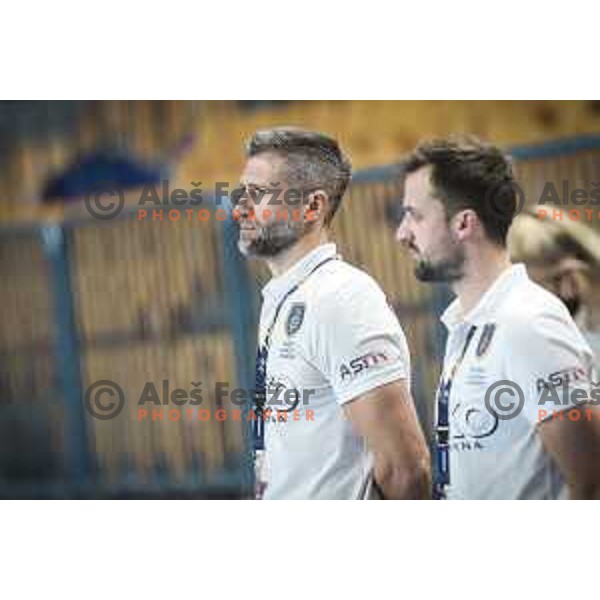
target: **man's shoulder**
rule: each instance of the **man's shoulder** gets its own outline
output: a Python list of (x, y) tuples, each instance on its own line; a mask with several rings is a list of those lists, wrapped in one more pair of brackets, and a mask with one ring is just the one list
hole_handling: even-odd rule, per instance
[(361, 303), (378, 298), (385, 298), (385, 294), (376, 280), (365, 271), (343, 260), (339, 259), (331, 262), (323, 268), (320, 277), (313, 279), (307, 287), (307, 292), (316, 304), (327, 304), (351, 301)]
[(496, 298), (494, 302), (486, 311), (492, 319), (509, 325), (513, 324), (520, 325), (528, 322), (540, 315), (555, 314), (562, 316), (568, 316), (568, 311), (562, 301), (556, 296), (526, 276), (503, 291), (502, 295)]
[(570, 331), (576, 331), (577, 327), (563, 302), (557, 296), (531, 280), (526, 280), (508, 294), (498, 311), (498, 319), (504, 326), (505, 331), (512, 336), (527, 340), (527, 336), (535, 331), (552, 330), (560, 329)]

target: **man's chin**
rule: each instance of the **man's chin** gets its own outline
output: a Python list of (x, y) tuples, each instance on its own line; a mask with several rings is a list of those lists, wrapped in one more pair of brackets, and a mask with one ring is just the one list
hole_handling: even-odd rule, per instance
[(238, 248), (238, 249), (242, 255), (246, 257), (250, 257), (250, 255), (249, 246), (247, 242), (240, 239), (237, 244)]
[(257, 258), (261, 257), (261, 253), (254, 242), (250, 240), (239, 239), (237, 244), (240, 252), (244, 257), (249, 258)]
[(429, 263), (419, 262), (414, 269), (415, 276), (419, 281), (431, 283), (449, 283), (457, 280), (461, 278), (462, 274), (456, 265), (433, 265)]
[(417, 264), (414, 269), (414, 274), (416, 278), (420, 281), (425, 282), (433, 282), (438, 281), (438, 274), (432, 269), (427, 265)]
[(243, 256), (249, 258), (261, 258), (266, 259), (275, 257), (292, 247), (299, 241), (299, 237), (293, 236), (275, 236), (270, 232), (266, 234), (253, 236), (246, 239), (244, 235), (238, 238), (238, 248)]

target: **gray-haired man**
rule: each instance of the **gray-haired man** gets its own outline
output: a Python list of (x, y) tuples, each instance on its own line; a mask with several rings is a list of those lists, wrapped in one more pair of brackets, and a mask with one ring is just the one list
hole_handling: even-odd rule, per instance
[[(237, 204), (240, 227), (239, 247), (244, 255), (265, 260), (273, 277), (264, 288), (259, 335), (258, 381), (266, 386), (265, 427), (265, 459), (266, 499), (346, 499), (366, 497), (368, 488), (377, 488), (385, 498), (421, 498), (429, 495), (429, 456), (409, 392), (410, 361), (405, 337), (379, 286), (370, 276), (343, 261), (330, 241), (330, 226), (350, 179), (350, 164), (334, 140), (322, 134), (289, 128), (280, 128), (256, 133), (247, 145), (247, 162), (241, 179), (242, 193)], [(296, 390), (296, 401), (290, 405), (274, 400), (284, 390)]]

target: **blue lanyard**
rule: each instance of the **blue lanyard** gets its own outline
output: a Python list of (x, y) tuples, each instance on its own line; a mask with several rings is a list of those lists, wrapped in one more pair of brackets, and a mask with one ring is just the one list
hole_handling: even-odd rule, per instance
[(255, 371), (255, 391), (254, 396), (255, 412), (256, 418), (253, 422), (253, 426), (254, 447), (255, 451), (264, 450), (264, 425), (263, 412), (266, 401), (266, 386), (267, 364), (272, 334), (279, 315), (287, 299), (301, 287), (312, 274), (329, 261), (337, 259), (337, 256), (327, 258), (318, 264), (287, 292), (280, 301), (276, 308), (274, 316), (265, 336), (263, 343), (259, 345), (256, 356)]
[(469, 330), (462, 350), (458, 358), (450, 370), (447, 380), (442, 376), (437, 393), (437, 413), (436, 436), (436, 456), (437, 466), (433, 492), (433, 498), (440, 500), (446, 498), (446, 487), (450, 482), (449, 447), (449, 400), (453, 381), (462, 362), (465, 356), (476, 331), (477, 327), (473, 325)]

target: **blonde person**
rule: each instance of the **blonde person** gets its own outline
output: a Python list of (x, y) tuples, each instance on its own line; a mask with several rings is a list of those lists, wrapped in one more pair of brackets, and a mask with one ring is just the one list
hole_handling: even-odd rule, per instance
[(589, 226), (575, 221), (556, 221), (549, 218), (541, 218), (533, 213), (526, 212), (521, 214), (514, 219), (508, 238), (508, 249), (513, 262), (521, 262), (525, 264), (532, 279), (559, 297), (567, 307), (575, 322), (594, 351), (596, 372), (600, 373), (600, 317), (595, 306), (594, 293), (598, 291), (600, 280), (600, 235)]

